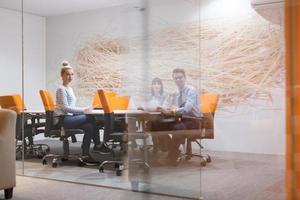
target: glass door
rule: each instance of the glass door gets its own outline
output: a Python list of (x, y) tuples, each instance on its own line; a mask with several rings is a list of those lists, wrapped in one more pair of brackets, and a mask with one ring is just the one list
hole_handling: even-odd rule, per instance
[(17, 114), (16, 135), (15, 139), (16, 143), (16, 154), (12, 154), (16, 156), (17, 161), (16, 164), (16, 168), (17, 174), (24, 174), (23, 168), (24, 169), (23, 161), (24, 157), (23, 150), (24, 149), (23, 142), (24, 135), (23, 134), (24, 127), (23, 120), (23, 114), (22, 98), (24, 95), (24, 67), (23, 36), (24, 36), (23, 27), (22, 0), (16, 0), (14, 1), (0, 1), (0, 23), (1, 27), (0, 40), (1, 45), (0, 50), (0, 58), (1, 56), (0, 67), (1, 72), (0, 79), (0, 94), (1, 102), (0, 106), (1, 108), (14, 110)]

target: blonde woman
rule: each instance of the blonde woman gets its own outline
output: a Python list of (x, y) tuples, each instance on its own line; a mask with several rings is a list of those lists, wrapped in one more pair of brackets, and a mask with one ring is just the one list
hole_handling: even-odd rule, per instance
[(56, 93), (56, 104), (57, 106), (54, 112), (54, 121), (55, 125), (60, 125), (67, 129), (81, 129), (85, 132), (81, 148), (82, 148), (82, 157), (85, 162), (95, 162), (89, 154), (91, 139), (93, 139), (95, 144), (94, 151), (101, 147), (99, 135), (98, 130), (94, 122), (92, 117), (89, 117), (83, 113), (88, 112), (93, 108), (89, 107), (80, 107), (76, 106), (76, 97), (70, 84), (72, 82), (74, 74), (73, 68), (71, 67), (67, 61), (63, 61), (61, 68), (62, 85), (57, 88)]

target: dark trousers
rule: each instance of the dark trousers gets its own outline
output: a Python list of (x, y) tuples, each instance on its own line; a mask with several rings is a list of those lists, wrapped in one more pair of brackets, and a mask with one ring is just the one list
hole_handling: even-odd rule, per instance
[(80, 129), (84, 130), (85, 133), (83, 138), (82, 147), (81, 145), (82, 151), (82, 155), (84, 155), (84, 156), (89, 154), (89, 151), (92, 138), (95, 144), (96, 145), (100, 144), (100, 138), (97, 126), (95, 124), (94, 118), (91, 116), (89, 116), (82, 114), (79, 115), (75, 115), (71, 116), (68, 115), (64, 116), (63, 125), (65, 129)]
[[(201, 120), (188, 118), (184, 118), (179, 121), (169, 122), (155, 122), (151, 123), (151, 125), (150, 129), (153, 131), (152, 136), (153, 141), (154, 145), (154, 148), (158, 148), (162, 150), (163, 151), (168, 151), (169, 158), (173, 160), (177, 158), (178, 153), (180, 144), (184, 144), (185, 143), (185, 139), (189, 137), (189, 132), (179, 133), (175, 131), (178, 130), (184, 130), (199, 129), (201, 124), (200, 121)], [(171, 138), (169, 134), (163, 134), (163, 131), (173, 131), (175, 132), (171, 133), (172, 137)], [(155, 131), (162, 131), (161, 134), (159, 132), (155, 134)]]

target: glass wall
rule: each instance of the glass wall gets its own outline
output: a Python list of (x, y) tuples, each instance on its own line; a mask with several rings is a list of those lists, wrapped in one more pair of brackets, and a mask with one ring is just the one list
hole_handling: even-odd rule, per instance
[(4, 45), (0, 49), (4, 59), (0, 59), (1, 66), (12, 66), (4, 69), (9, 75), (1, 75), (0, 95), (19, 94), (27, 110), (21, 109), (20, 138), (17, 133), (17, 170), (18, 174), (29, 176), (164, 195), (171, 198), (214, 199), (284, 199), (285, 111), (285, 82), (283, 5), (279, 3), (264, 3), (259, 1), (241, 0), (130, 0), (120, 3), (86, 2), (70, 5), (48, 1), (38, 2), (23, 0), (23, 14), (21, 0), (13, 0), (14, 4), (3, 1), (0, 5), (0, 21), (5, 31), (0, 33)]
[(24, 148), (23, 143), (23, 117), (22, 113), (23, 109), (22, 104), (22, 100), (24, 96), (24, 72), (23, 57), (24, 59), (23, 50), (23, 31), (22, 27), (23, 23), (22, 6), (22, 0), (17, 0), (12, 2), (5, 1), (0, 1), (0, 27), (1, 25), (0, 41), (1, 45), (0, 50), (0, 68), (1, 72), (0, 77), (1, 82), (0, 93), (0, 108), (11, 109), (17, 112), (16, 142), (16, 157), (18, 161), (16, 165), (17, 173), (20, 174), (23, 172), (23, 163), (22, 161), (24, 157), (22, 149)]
[(203, 92), (221, 94), (214, 117), (214, 140), (203, 140), (203, 144), (210, 154), (212, 161), (207, 167), (202, 168), (202, 196), (206, 199), (285, 199), (284, 189), (285, 131), (285, 95), (284, 40), (283, 3), (266, 3), (262, 1), (202, 1), (200, 30), (201, 34), (201, 88)]
[[(200, 90), (200, 61), (199, 52), (200, 48), (199, 43), (199, 5), (198, 1), (173, 1), (145, 1), (144, 4), (131, 13), (129, 27), (140, 25), (141, 34), (138, 35), (133, 28), (127, 29), (129, 44), (129, 54), (126, 61), (125, 83), (127, 91), (134, 103), (135, 107), (140, 108), (149, 113), (143, 120), (133, 114), (128, 115), (129, 121), (136, 121), (140, 122), (139, 127), (142, 131), (142, 126), (146, 127), (145, 133), (147, 137), (145, 143), (151, 145), (149, 149), (148, 157), (150, 168), (147, 173), (136, 164), (130, 165), (129, 172), (130, 180), (135, 190), (149, 192), (166, 194), (174, 196), (196, 198), (201, 197), (201, 175), (201, 159), (197, 157), (190, 159), (185, 155), (187, 145), (178, 145), (184, 142), (186, 135), (192, 134), (188, 129), (193, 128), (192, 133), (196, 132), (200, 133), (200, 129), (197, 125), (200, 119), (197, 112), (187, 114), (191, 119), (182, 118), (180, 113), (175, 114), (176, 111), (187, 98), (186, 93), (182, 95), (181, 103), (179, 103), (179, 92), (186, 83), (187, 89), (191, 87), (194, 95), (191, 99), (191, 106), (199, 111), (199, 105), (196, 103), (199, 101), (198, 94)], [(129, 161), (138, 158), (137, 151), (133, 149), (129, 154)], [(143, 143), (142, 139), (138, 139), (136, 144), (142, 148)], [(174, 69), (183, 69), (185, 73), (181, 71), (174, 73)], [(172, 156), (178, 158), (177, 163), (173, 160)], [(140, 18), (136, 16), (137, 10), (139, 12)], [(132, 134), (131, 138), (134, 139), (136, 136)], [(156, 115), (155, 111), (161, 111)]]

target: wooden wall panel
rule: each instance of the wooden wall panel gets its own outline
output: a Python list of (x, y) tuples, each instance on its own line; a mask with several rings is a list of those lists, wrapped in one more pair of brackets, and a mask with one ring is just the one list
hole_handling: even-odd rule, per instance
[(300, 57), (298, 56), (300, 52), (300, 0), (286, 0), (285, 12), (286, 19), (285, 17), (286, 47), (286, 133), (287, 137), (286, 162), (286, 185), (287, 199), (289, 200), (300, 199), (300, 130), (300, 76), (299, 72), (300, 64)]

